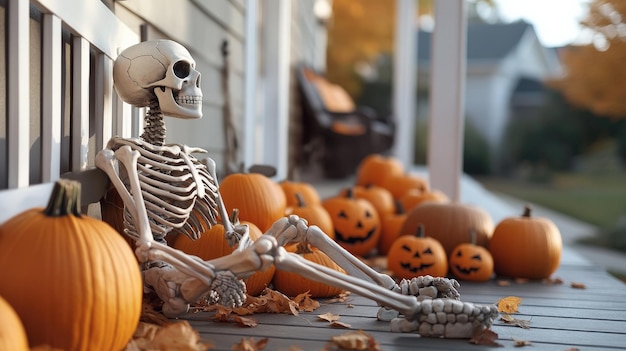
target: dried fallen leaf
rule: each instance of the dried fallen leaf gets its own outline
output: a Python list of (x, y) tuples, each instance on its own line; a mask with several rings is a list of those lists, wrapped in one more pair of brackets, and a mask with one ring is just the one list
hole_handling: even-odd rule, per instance
[(515, 339), (513, 338), (515, 348), (516, 347), (532, 346), (531, 345), (533, 344), (529, 341), (525, 340), (521, 340)]
[(344, 328), (348, 329), (351, 328), (351, 325), (343, 322), (336, 321), (332, 321), (330, 324), (331, 327), (338, 328)]
[(521, 298), (519, 297), (513, 296), (509, 296), (507, 297), (501, 298), (497, 303), (498, 311), (500, 312), (509, 313), (513, 313), (518, 311), (518, 306), (521, 302)]
[(501, 320), (505, 323), (514, 325), (525, 329), (529, 329), (530, 327), (530, 320), (517, 319), (508, 314), (505, 314), (501, 316)]
[(353, 331), (331, 337), (331, 341), (342, 349), (349, 350), (361, 350), (376, 351), (380, 351), (380, 348), (378, 344), (372, 336), (360, 330), (358, 331)]
[(491, 329), (486, 328), (484, 329), (478, 329), (470, 339), (469, 342), (473, 344), (479, 345), (494, 346), (503, 346), (495, 341), (498, 339), (498, 334), (492, 331)]
[(183, 320), (177, 322), (171, 323), (165, 326), (160, 326), (155, 324), (140, 322), (131, 341), (130, 341), (124, 351), (164, 350), (180, 350), (195, 351), (206, 350), (214, 346), (201, 341), (198, 332), (192, 328), (188, 321)]
[(340, 316), (329, 312), (324, 314), (318, 315), (318, 318), (329, 322), (333, 322), (339, 320), (340, 318)]
[(571, 285), (572, 288), (579, 289), (586, 289), (586, 285), (582, 283), (572, 282)]
[(499, 280), (495, 283), (499, 286), (503, 286), (502, 287), (506, 286), (510, 286), (511, 284), (512, 283), (508, 280)]
[(294, 297), (293, 301), (295, 302), (299, 311), (311, 312), (315, 310), (320, 307), (320, 303), (316, 300), (311, 298), (311, 294), (308, 292), (300, 294), (298, 296)]
[(554, 285), (558, 285), (563, 284), (564, 281), (560, 278), (548, 278), (543, 280), (545, 284)]
[(344, 302), (350, 297), (350, 292), (348, 291), (344, 291), (337, 296), (333, 298), (327, 299), (326, 298), (325, 303), (329, 303)]
[(257, 325), (257, 321), (251, 318), (244, 317), (235, 315), (231, 318), (241, 326), (248, 327), (256, 327)]
[(263, 350), (266, 346), (269, 340), (268, 338), (264, 338), (258, 341), (254, 340), (256, 339), (251, 337), (249, 338), (242, 338), (240, 343), (236, 344), (233, 344), (231, 350), (234, 351), (258, 351)]
[(528, 283), (529, 280), (526, 278), (516, 278), (514, 279), (515, 283), (520, 284), (524, 284)]

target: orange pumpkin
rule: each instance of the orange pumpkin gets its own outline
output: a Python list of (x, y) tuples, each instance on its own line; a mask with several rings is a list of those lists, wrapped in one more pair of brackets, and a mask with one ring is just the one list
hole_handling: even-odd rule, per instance
[(356, 179), (356, 185), (364, 185), (373, 184), (379, 186), (383, 186), (387, 178), (394, 175), (398, 175), (404, 173), (404, 168), (401, 162), (396, 158), (392, 156), (386, 156), (379, 154), (370, 154), (363, 159), (358, 165)]
[[(313, 298), (319, 298), (332, 297), (338, 295), (344, 291), (342, 289), (327, 285), (307, 278), (300, 274), (277, 269), (272, 280), (275, 289), (290, 297), (296, 296), (308, 291)], [(307, 260), (344, 273), (346, 272), (323, 252), (318, 249), (307, 244), (300, 243), (296, 245), (295, 253)]]
[(335, 239), (338, 244), (354, 255), (361, 256), (367, 256), (376, 246), (380, 236), (380, 219), (374, 206), (368, 201), (364, 199), (356, 198), (350, 189), (345, 196), (334, 196), (323, 201), (322, 205), (327, 210), (331, 217), (335, 231)]
[(56, 182), (47, 207), (31, 209), (19, 214), (0, 225), (0, 266), (5, 268), (0, 271), (0, 293), (19, 315), (28, 336), (29, 344), (35, 346), (45, 344), (55, 348), (69, 350), (119, 350), (124, 348), (136, 329), (142, 309), (143, 285), (140, 270), (133, 252), (126, 241), (109, 225), (102, 221), (81, 215), (79, 209), (80, 183), (68, 180), (60, 180)]
[[(396, 209), (396, 205), (393, 197), (389, 191), (382, 187), (370, 184), (364, 186), (358, 185), (352, 187), (352, 190), (355, 197), (364, 199), (370, 202), (375, 208), (380, 218), (388, 214), (394, 213)], [(346, 188), (339, 192), (339, 196), (346, 196), (348, 189)]]
[(505, 218), (496, 227), (488, 247), (494, 259), (495, 270), (497, 274), (515, 278), (542, 279), (548, 278), (559, 267), (562, 251), (562, 239), (560, 231), (552, 221), (546, 218), (531, 216), (531, 207), (526, 207), (522, 216)]
[(8, 303), (5, 299), (0, 296), (0, 351), (29, 351), (27, 336), (21, 321), (15, 311)]
[(333, 222), (327, 210), (320, 203), (316, 204), (310, 204), (306, 202), (302, 195), (296, 191), (295, 195), (298, 200), (298, 204), (287, 209), (287, 214), (293, 214), (307, 220), (308, 224), (317, 226), (330, 237), (334, 239), (335, 238)]
[(423, 275), (429, 275), (437, 277), (446, 275), (448, 271), (448, 262), (446, 253), (440, 242), (432, 237), (426, 237), (424, 227), (419, 226), (415, 235), (403, 235), (397, 238), (389, 250), (387, 260), (389, 269), (395, 277), (402, 279), (409, 279)]
[(438, 202), (448, 202), (450, 201), (447, 195), (441, 191), (434, 189), (424, 191), (417, 189), (411, 189), (399, 198), (400, 203), (402, 204), (404, 208), (407, 212), (411, 210), (422, 203), (429, 201)]
[(476, 231), (476, 244), (484, 247), (488, 247), (489, 241), (493, 233), (494, 224), (492, 218), (486, 211), (479, 207), (467, 204), (463, 204), (456, 202), (443, 203), (431, 202), (426, 202), (414, 208), (407, 213), (407, 217), (403, 226), (402, 232), (414, 232), (419, 224), (423, 224), (426, 230), (431, 236), (439, 241), (444, 247), (448, 256), (456, 246), (467, 241), (467, 234), (472, 229)]
[(490, 279), (494, 271), (494, 262), (491, 254), (486, 248), (475, 244), (475, 231), (472, 230), (470, 234), (470, 242), (459, 244), (452, 252), (449, 258), (449, 265), (451, 273), (458, 279), (469, 281), (486, 281)]
[(259, 173), (232, 173), (223, 178), (219, 189), (226, 208), (230, 211), (235, 208), (239, 209), (239, 220), (251, 222), (258, 226), (262, 232), (266, 232), (274, 222), (284, 216), (286, 207), (286, 198), (284, 192), (280, 190), (280, 186), (275, 182), (269, 178)]
[(398, 203), (396, 212), (392, 214), (389, 214), (381, 218), (381, 235), (377, 246), (379, 255), (387, 255), (393, 243), (401, 234), (402, 227), (407, 215), (402, 205)]
[(382, 186), (388, 190), (392, 195), (394, 199), (399, 199), (403, 196), (408, 192), (412, 190), (417, 190), (425, 192), (429, 189), (428, 181), (424, 178), (418, 175), (414, 174), (406, 173), (398, 175), (393, 175), (386, 178), (385, 182)]
[(298, 182), (294, 181), (285, 180), (278, 183), (286, 196), (286, 205), (291, 207), (296, 206), (299, 204), (296, 194), (299, 193), (303, 199), (304, 202), (309, 205), (321, 204), (321, 198), (317, 190), (314, 186), (309, 183), (305, 182)]
[[(230, 247), (225, 234), (225, 230), (223, 224), (219, 223), (206, 230), (197, 240), (193, 240), (185, 235), (178, 235), (173, 245), (173, 247), (191, 255), (197, 256), (204, 260), (211, 260), (231, 254), (236, 247)], [(254, 296), (259, 295), (267, 286), (271, 282), (276, 268), (272, 265), (270, 268), (264, 271), (257, 271), (251, 276), (245, 279), (247, 294)], [(245, 221), (239, 221), (238, 216), (238, 210), (234, 209), (230, 223), (238, 223), (248, 225), (250, 239), (254, 241), (258, 239), (263, 234), (255, 224)]]

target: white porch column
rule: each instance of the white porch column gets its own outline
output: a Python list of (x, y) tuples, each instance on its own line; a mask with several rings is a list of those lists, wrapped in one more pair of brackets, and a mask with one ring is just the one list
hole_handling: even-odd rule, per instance
[(246, 169), (257, 162), (255, 155), (255, 147), (257, 143), (255, 138), (257, 111), (257, 65), (258, 61), (257, 40), (257, 18), (258, 14), (257, 7), (258, 0), (246, 0), (245, 29), (244, 66), (245, 71), (244, 94), (244, 112), (243, 135), (242, 141), (243, 147), (243, 164)]
[(430, 116), (429, 126), (428, 158), (429, 180), (431, 186), (444, 192), (453, 200), (459, 200), (460, 192), (460, 179), (462, 171), (463, 153), (464, 107), (464, 95), (466, 68), (466, 27), (465, 0), (451, 0), (449, 1), (435, 1), (435, 28), (432, 35), (431, 62)]
[(397, 127), (395, 141), (392, 151), (393, 155), (401, 161), (406, 169), (413, 165), (414, 151), (415, 123), (416, 73), (415, 69), (417, 57), (417, 34), (415, 25), (416, 5), (416, 0), (396, 0), (396, 14), (393, 87), (393, 112)]
[(264, 55), (263, 59), (265, 71), (264, 97), (263, 150), (263, 163), (276, 167), (277, 172), (276, 179), (285, 179), (287, 175), (288, 157), (288, 136), (289, 90), (290, 48), (290, 38), (291, 0), (265, 0), (263, 12), (264, 38)]

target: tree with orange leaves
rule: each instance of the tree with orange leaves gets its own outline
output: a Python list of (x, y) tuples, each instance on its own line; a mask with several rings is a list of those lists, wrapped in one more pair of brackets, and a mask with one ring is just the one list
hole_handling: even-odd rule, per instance
[(562, 61), (565, 68), (564, 77), (546, 82), (552, 87), (560, 91), (572, 105), (587, 109), (598, 115), (616, 118), (626, 118), (626, 89), (623, 89), (623, 84), (626, 80), (626, 17), (626, 2), (621, 0), (593, 0), (590, 4), (588, 16), (580, 23), (585, 27), (590, 29), (593, 33), (593, 43), (586, 45), (565, 47), (562, 52)]

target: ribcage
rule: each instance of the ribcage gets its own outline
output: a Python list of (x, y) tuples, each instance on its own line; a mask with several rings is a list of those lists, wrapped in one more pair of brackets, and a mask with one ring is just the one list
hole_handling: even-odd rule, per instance
[[(165, 242), (165, 236), (173, 229), (194, 239), (199, 237), (202, 232), (216, 223), (218, 188), (216, 182), (208, 171), (206, 166), (196, 159), (191, 153), (204, 150), (198, 149), (192, 149), (179, 145), (155, 146), (136, 139), (117, 139), (114, 146), (116, 148), (127, 145), (141, 154), (138, 160), (137, 172), (141, 187), (142, 195), (154, 239), (161, 242)], [(135, 222), (129, 211), (124, 211), (125, 227), (127, 234), (134, 237), (138, 237)], [(128, 184), (127, 189), (132, 192)]]

